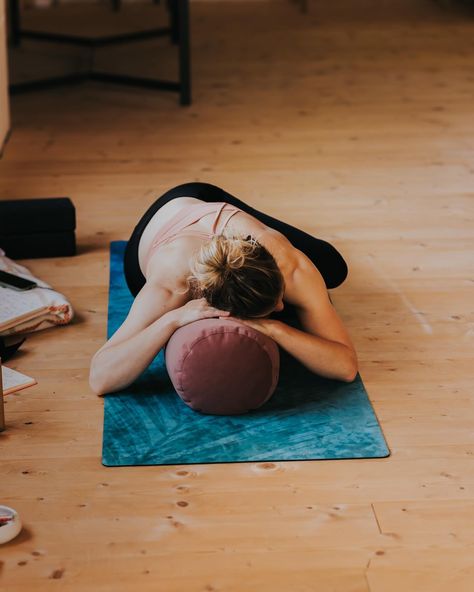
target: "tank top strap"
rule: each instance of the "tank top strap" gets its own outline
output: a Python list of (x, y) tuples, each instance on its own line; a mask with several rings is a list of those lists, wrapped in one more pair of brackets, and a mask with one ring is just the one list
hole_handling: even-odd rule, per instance
[(213, 223), (211, 227), (211, 236), (215, 234), (217, 234), (216, 231), (218, 223), (219, 218), (222, 212), (227, 204), (225, 202), (221, 202), (223, 203), (220, 203), (215, 216)]
[[(224, 220), (221, 225), (221, 229), (219, 233), (215, 232), (215, 234), (222, 234), (223, 231), (226, 227), (230, 219), (237, 213), (243, 211), (238, 208), (234, 206), (230, 206), (229, 204), (225, 204), (225, 205), (229, 205), (230, 210), (227, 217)], [(224, 206), (223, 210), (227, 209)]]

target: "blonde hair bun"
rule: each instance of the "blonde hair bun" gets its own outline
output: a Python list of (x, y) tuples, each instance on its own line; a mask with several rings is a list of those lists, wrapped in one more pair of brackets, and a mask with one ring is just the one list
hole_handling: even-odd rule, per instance
[(237, 316), (258, 316), (273, 306), (280, 296), (283, 285), (283, 278), (274, 258), (264, 246), (251, 236), (235, 235), (231, 236), (217, 235), (203, 245), (190, 262), (191, 274), (188, 280), (194, 296), (205, 297), (211, 305), (229, 311)]

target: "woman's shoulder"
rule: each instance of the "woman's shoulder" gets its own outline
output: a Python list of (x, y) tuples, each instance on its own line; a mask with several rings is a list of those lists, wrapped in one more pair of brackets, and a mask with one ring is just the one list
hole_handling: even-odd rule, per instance
[(268, 228), (258, 234), (257, 239), (274, 257), (280, 269), (284, 275), (289, 272), (297, 263), (299, 250), (295, 248), (286, 236), (275, 229)]
[(303, 252), (292, 245), (292, 244), (286, 236), (275, 230), (271, 229), (260, 236), (259, 240), (273, 255), (284, 278), (285, 284), (285, 288), (284, 301), (294, 304), (299, 303), (300, 289), (301, 291), (300, 281), (302, 277), (319, 279), (311, 285), (321, 285), (321, 292), (327, 293), (320, 272)]

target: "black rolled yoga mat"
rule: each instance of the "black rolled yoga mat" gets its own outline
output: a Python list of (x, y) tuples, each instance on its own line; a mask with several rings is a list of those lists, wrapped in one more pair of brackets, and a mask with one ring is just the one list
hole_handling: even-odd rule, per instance
[[(317, 377), (281, 349), (280, 380), (274, 395), (263, 407), (245, 415), (228, 417), (203, 415), (187, 407), (177, 395), (167, 374), (163, 352), (159, 353), (151, 365), (133, 384), (122, 391), (105, 396), (103, 444), (103, 465), (111, 466), (189, 464), (266, 461), (371, 458), (387, 457), (390, 453), (360, 376), (352, 384)], [(108, 337), (112, 335), (124, 320), (133, 300), (127, 288), (123, 274), (123, 257), (126, 241), (111, 242), (110, 288), (108, 316)]]

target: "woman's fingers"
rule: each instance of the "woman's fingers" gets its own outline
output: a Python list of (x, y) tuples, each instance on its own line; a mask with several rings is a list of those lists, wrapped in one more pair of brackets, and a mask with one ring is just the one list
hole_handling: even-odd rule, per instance
[(223, 311), (216, 309), (212, 309), (207, 312), (207, 316), (214, 317), (226, 318), (229, 316), (229, 312), (227, 311)]
[(194, 314), (201, 318), (216, 317), (228, 317), (231, 313), (228, 311), (222, 310), (216, 307), (210, 305), (204, 297), (199, 299), (193, 300), (185, 305), (190, 311), (192, 310)]
[(216, 316), (227, 316), (231, 313), (228, 311), (222, 310), (218, 308), (208, 305), (204, 308), (206, 309), (212, 314)]

